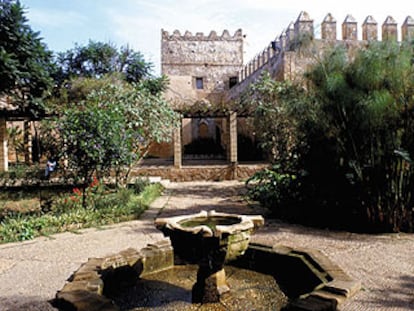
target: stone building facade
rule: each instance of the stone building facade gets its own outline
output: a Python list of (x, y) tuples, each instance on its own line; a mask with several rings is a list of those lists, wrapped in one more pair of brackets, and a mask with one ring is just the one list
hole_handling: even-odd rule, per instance
[(232, 85), (237, 84), (238, 73), (241, 69), (243, 65), (243, 38), (242, 31), (238, 30), (232, 35), (225, 29), (221, 35), (212, 30), (208, 36), (202, 33), (192, 34), (187, 30), (183, 36), (177, 29), (171, 35), (166, 31), (162, 30), (161, 49), (161, 72), (169, 77), (170, 87), (166, 94), (166, 98), (175, 105), (193, 105), (195, 102), (200, 101), (208, 105), (209, 101), (221, 99), (224, 91), (228, 90)]
[[(378, 40), (378, 25), (374, 17), (368, 16), (362, 24), (362, 40), (358, 40), (358, 22), (350, 15), (346, 16), (341, 26), (342, 32), (340, 39), (337, 34), (337, 20), (329, 13), (322, 22), (321, 27), (321, 38), (316, 38), (314, 27), (314, 22), (306, 12), (301, 12), (295, 22), (290, 23), (287, 28), (253, 59), (245, 65), (243, 61), (243, 36), (242, 31), (238, 30), (232, 35), (225, 29), (220, 36), (213, 30), (208, 36), (201, 33), (192, 34), (187, 30), (183, 35), (177, 30), (171, 34), (163, 29), (161, 35), (161, 69), (163, 74), (167, 75), (170, 81), (170, 86), (165, 95), (175, 108), (181, 111), (196, 104), (205, 112), (209, 111), (210, 106), (225, 105), (230, 100), (236, 100), (247, 86), (259, 79), (263, 71), (268, 71), (276, 80), (294, 80), (301, 77), (304, 72), (313, 62), (314, 58), (301, 51), (304, 40), (311, 41), (314, 48), (321, 54), (328, 47), (339, 44), (345, 45), (350, 52), (366, 45), (369, 41)], [(227, 151), (227, 159), (230, 159), (229, 149), (234, 138), (229, 132), (231, 128), (237, 127), (237, 117), (233, 114), (236, 124), (230, 125), (230, 118), (212, 118), (206, 113), (205, 117), (195, 118), (183, 118), (180, 132), (175, 134), (176, 142), (179, 137), (181, 147), (188, 144), (195, 139), (209, 137), (220, 142)], [(382, 40), (398, 40), (398, 23), (389, 15), (382, 25), (381, 30)], [(412, 40), (414, 36), (414, 20), (408, 15), (401, 27), (401, 40)], [(175, 157), (180, 157), (178, 153), (183, 153), (183, 149), (176, 146), (170, 149), (170, 155), (174, 151)], [(232, 135), (237, 137), (237, 130)]]
[[(183, 35), (176, 29), (172, 34), (162, 29), (161, 34), (161, 72), (169, 77), (169, 87), (165, 94), (166, 99), (179, 111), (187, 111), (193, 106), (197, 106), (200, 111), (209, 111), (212, 105), (223, 103), (228, 90), (238, 83), (238, 73), (243, 65), (243, 41), (244, 37), (241, 30), (237, 30), (232, 36), (226, 29), (219, 35), (213, 30), (208, 36), (201, 33), (192, 34), (187, 30)], [(181, 144), (183, 148), (197, 142), (210, 142), (225, 153), (221, 155), (214, 154), (225, 158), (230, 147), (229, 138), (229, 118), (213, 113), (209, 113), (196, 117), (184, 112), (180, 134)], [(165, 154), (165, 148), (158, 148), (157, 152)], [(176, 153), (175, 160), (179, 157)], [(178, 149), (177, 145), (174, 150)]]
[[(183, 151), (183, 146), (200, 137), (210, 137), (220, 141), (226, 150), (226, 158), (232, 165), (237, 164), (237, 138), (238, 128), (244, 128), (236, 112), (228, 111), (224, 118), (212, 118), (210, 107), (225, 106), (228, 102), (237, 100), (242, 92), (251, 84), (258, 80), (264, 71), (268, 71), (275, 80), (293, 80), (300, 79), (309, 66), (313, 64), (315, 56), (304, 53), (304, 41), (312, 45), (312, 50), (320, 55), (329, 47), (336, 45), (344, 45), (350, 53), (364, 47), (371, 41), (379, 40), (378, 24), (373, 16), (367, 16), (362, 25), (362, 41), (358, 36), (358, 23), (352, 15), (347, 15), (339, 28), (336, 19), (328, 13), (321, 24), (320, 39), (315, 33), (314, 20), (305, 12), (301, 12), (295, 22), (293, 22), (263, 50), (247, 63), (243, 63), (243, 33), (239, 29), (231, 36), (226, 29), (220, 36), (213, 30), (208, 36), (201, 33), (192, 34), (187, 30), (183, 35), (177, 30), (172, 33), (162, 30), (161, 49), (161, 72), (169, 77), (170, 86), (165, 96), (179, 112), (195, 105), (206, 114), (198, 118), (183, 118), (181, 128), (174, 133), (175, 145), (170, 150), (174, 152), (175, 166), (181, 167)], [(389, 15), (381, 26), (381, 40), (398, 40), (398, 23)], [(414, 40), (414, 20), (408, 15), (401, 27), (401, 41)], [(342, 33), (337, 35), (337, 28), (341, 29)]]

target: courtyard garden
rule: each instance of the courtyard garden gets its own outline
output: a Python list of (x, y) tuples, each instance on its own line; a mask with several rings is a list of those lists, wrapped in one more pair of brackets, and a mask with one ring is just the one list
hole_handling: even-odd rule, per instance
[[(55, 53), (49, 51), (37, 32), (32, 30), (25, 15), (25, 10), (18, 1), (0, 2), (0, 10), (2, 46), (0, 56), (0, 94), (9, 105), (1, 108), (7, 118), (16, 118), (24, 123), (24, 127), (11, 125), (7, 127), (8, 146), (14, 157), (9, 170), (1, 173), (0, 218), (0, 243), (27, 240), (38, 236), (90, 227), (96, 227), (137, 218), (161, 192), (161, 186), (139, 179), (131, 181), (129, 174), (132, 166), (145, 156), (151, 142), (167, 141), (171, 139), (171, 130), (179, 118), (163, 98), (162, 93), (168, 83), (165, 77), (154, 78), (151, 73), (152, 64), (146, 61), (143, 55), (127, 46), (118, 48), (112, 44), (92, 41), (83, 46), (79, 45), (65, 52)], [(53, 170), (45, 170), (46, 163), (53, 163)], [(33, 148), (27, 148), (29, 139)]]
[[(179, 116), (162, 96), (168, 85), (167, 77), (154, 77), (151, 73), (152, 64), (146, 61), (141, 53), (126, 46), (119, 48), (111, 44), (93, 41), (54, 55), (30, 27), (18, 1), (2, 2), (0, 33), (7, 44), (0, 54), (0, 94), (9, 97), (28, 123), (35, 119), (32, 155), (24, 148), (26, 135), (17, 128), (9, 127), (9, 146), (15, 153), (16, 165), (0, 176), (5, 184), (18, 180), (30, 181), (32, 186), (4, 187), (0, 199), (0, 242), (32, 239), (36, 236), (135, 219), (161, 191), (158, 185), (146, 185), (145, 181), (129, 182), (130, 170), (146, 155), (152, 142), (169, 142), (173, 128), (178, 124)], [(414, 173), (413, 168), (414, 138), (414, 88), (413, 43), (373, 42), (351, 53), (343, 46), (336, 46), (321, 53), (315, 50), (311, 39), (299, 42), (301, 53), (308, 53), (314, 64), (296, 81), (277, 81), (266, 73), (232, 104), (254, 115), (253, 126), (261, 148), (270, 160), (269, 168), (254, 175), (246, 182), (249, 197), (271, 211), (273, 217), (292, 222), (351, 231), (378, 232), (414, 232)], [(45, 187), (44, 165), (51, 157), (57, 162), (58, 187), (52, 185)], [(19, 159), (33, 159), (38, 164), (20, 165)], [(201, 146), (186, 146), (202, 151), (207, 142), (200, 141)]]

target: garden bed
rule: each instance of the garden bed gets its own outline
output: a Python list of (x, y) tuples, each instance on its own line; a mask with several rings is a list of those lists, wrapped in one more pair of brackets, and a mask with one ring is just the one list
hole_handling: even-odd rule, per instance
[(88, 186), (85, 190), (65, 184), (40, 187), (23, 187), (5, 188), (0, 197), (0, 217), (1, 221), (0, 232), (0, 243), (29, 240), (39, 236), (68, 231), (75, 231), (82, 228), (95, 227), (137, 219), (155, 198), (160, 195), (163, 187), (159, 184), (141, 184), (137, 183), (126, 188), (109, 187), (100, 183), (95, 182)]

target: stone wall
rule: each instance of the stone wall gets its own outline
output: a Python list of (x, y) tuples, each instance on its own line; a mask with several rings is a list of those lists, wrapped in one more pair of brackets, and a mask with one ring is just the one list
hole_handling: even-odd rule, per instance
[(212, 181), (233, 180), (235, 179), (244, 180), (252, 176), (256, 172), (268, 167), (268, 164), (251, 164), (247, 165), (240, 164), (236, 165), (217, 165), (183, 166), (180, 169), (172, 166), (141, 166), (136, 168), (130, 175), (131, 177), (142, 176), (155, 176), (177, 182), (182, 181)]
[[(181, 105), (191, 105), (198, 101), (220, 101), (223, 95), (223, 92), (229, 89), (229, 80), (233, 77), (237, 77), (237, 72), (242, 68), (243, 62), (243, 39), (242, 30), (237, 30), (232, 37), (226, 29), (220, 37), (214, 30), (207, 37), (202, 33), (198, 33), (194, 35), (188, 31), (183, 35), (177, 30), (170, 34), (166, 31), (162, 30), (161, 49), (161, 72), (169, 77), (170, 83), (169, 89), (164, 96), (172, 102)], [(202, 88), (197, 88), (197, 78), (201, 78), (203, 84)]]
[[(239, 71), (238, 76), (239, 84), (235, 87), (231, 89), (228, 95), (228, 99), (237, 99), (242, 91), (249, 85), (257, 80), (263, 71), (268, 71), (276, 80), (293, 80), (300, 77), (312, 62), (311, 57), (307, 56), (301, 49), (305, 41), (312, 42), (315, 48), (313, 50), (322, 53), (327, 47), (340, 44), (346, 46), (352, 52), (353, 49), (358, 49), (364, 46), (369, 42), (379, 40), (379, 34), (378, 25), (373, 16), (368, 16), (364, 21), (361, 28), (362, 32), (362, 40), (358, 40), (358, 23), (351, 15), (347, 15), (341, 26), (342, 33), (339, 38), (337, 32), (337, 21), (331, 14), (327, 14), (321, 25), (321, 37), (318, 39), (314, 31), (313, 20), (306, 12), (301, 12), (296, 21), (289, 24), (287, 28), (261, 51)], [(398, 41), (398, 23), (389, 15), (381, 26), (381, 36), (382, 40)], [(414, 39), (414, 20), (410, 15), (404, 21), (401, 27), (401, 41), (409, 41)]]

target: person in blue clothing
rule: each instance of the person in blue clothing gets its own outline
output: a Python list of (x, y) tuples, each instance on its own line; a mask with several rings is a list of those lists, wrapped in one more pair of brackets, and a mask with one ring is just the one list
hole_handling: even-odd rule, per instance
[(50, 176), (51, 172), (55, 171), (57, 165), (57, 161), (56, 161), (55, 157), (49, 156), (46, 165), (45, 172), (45, 176), (46, 178), (50, 178)]

